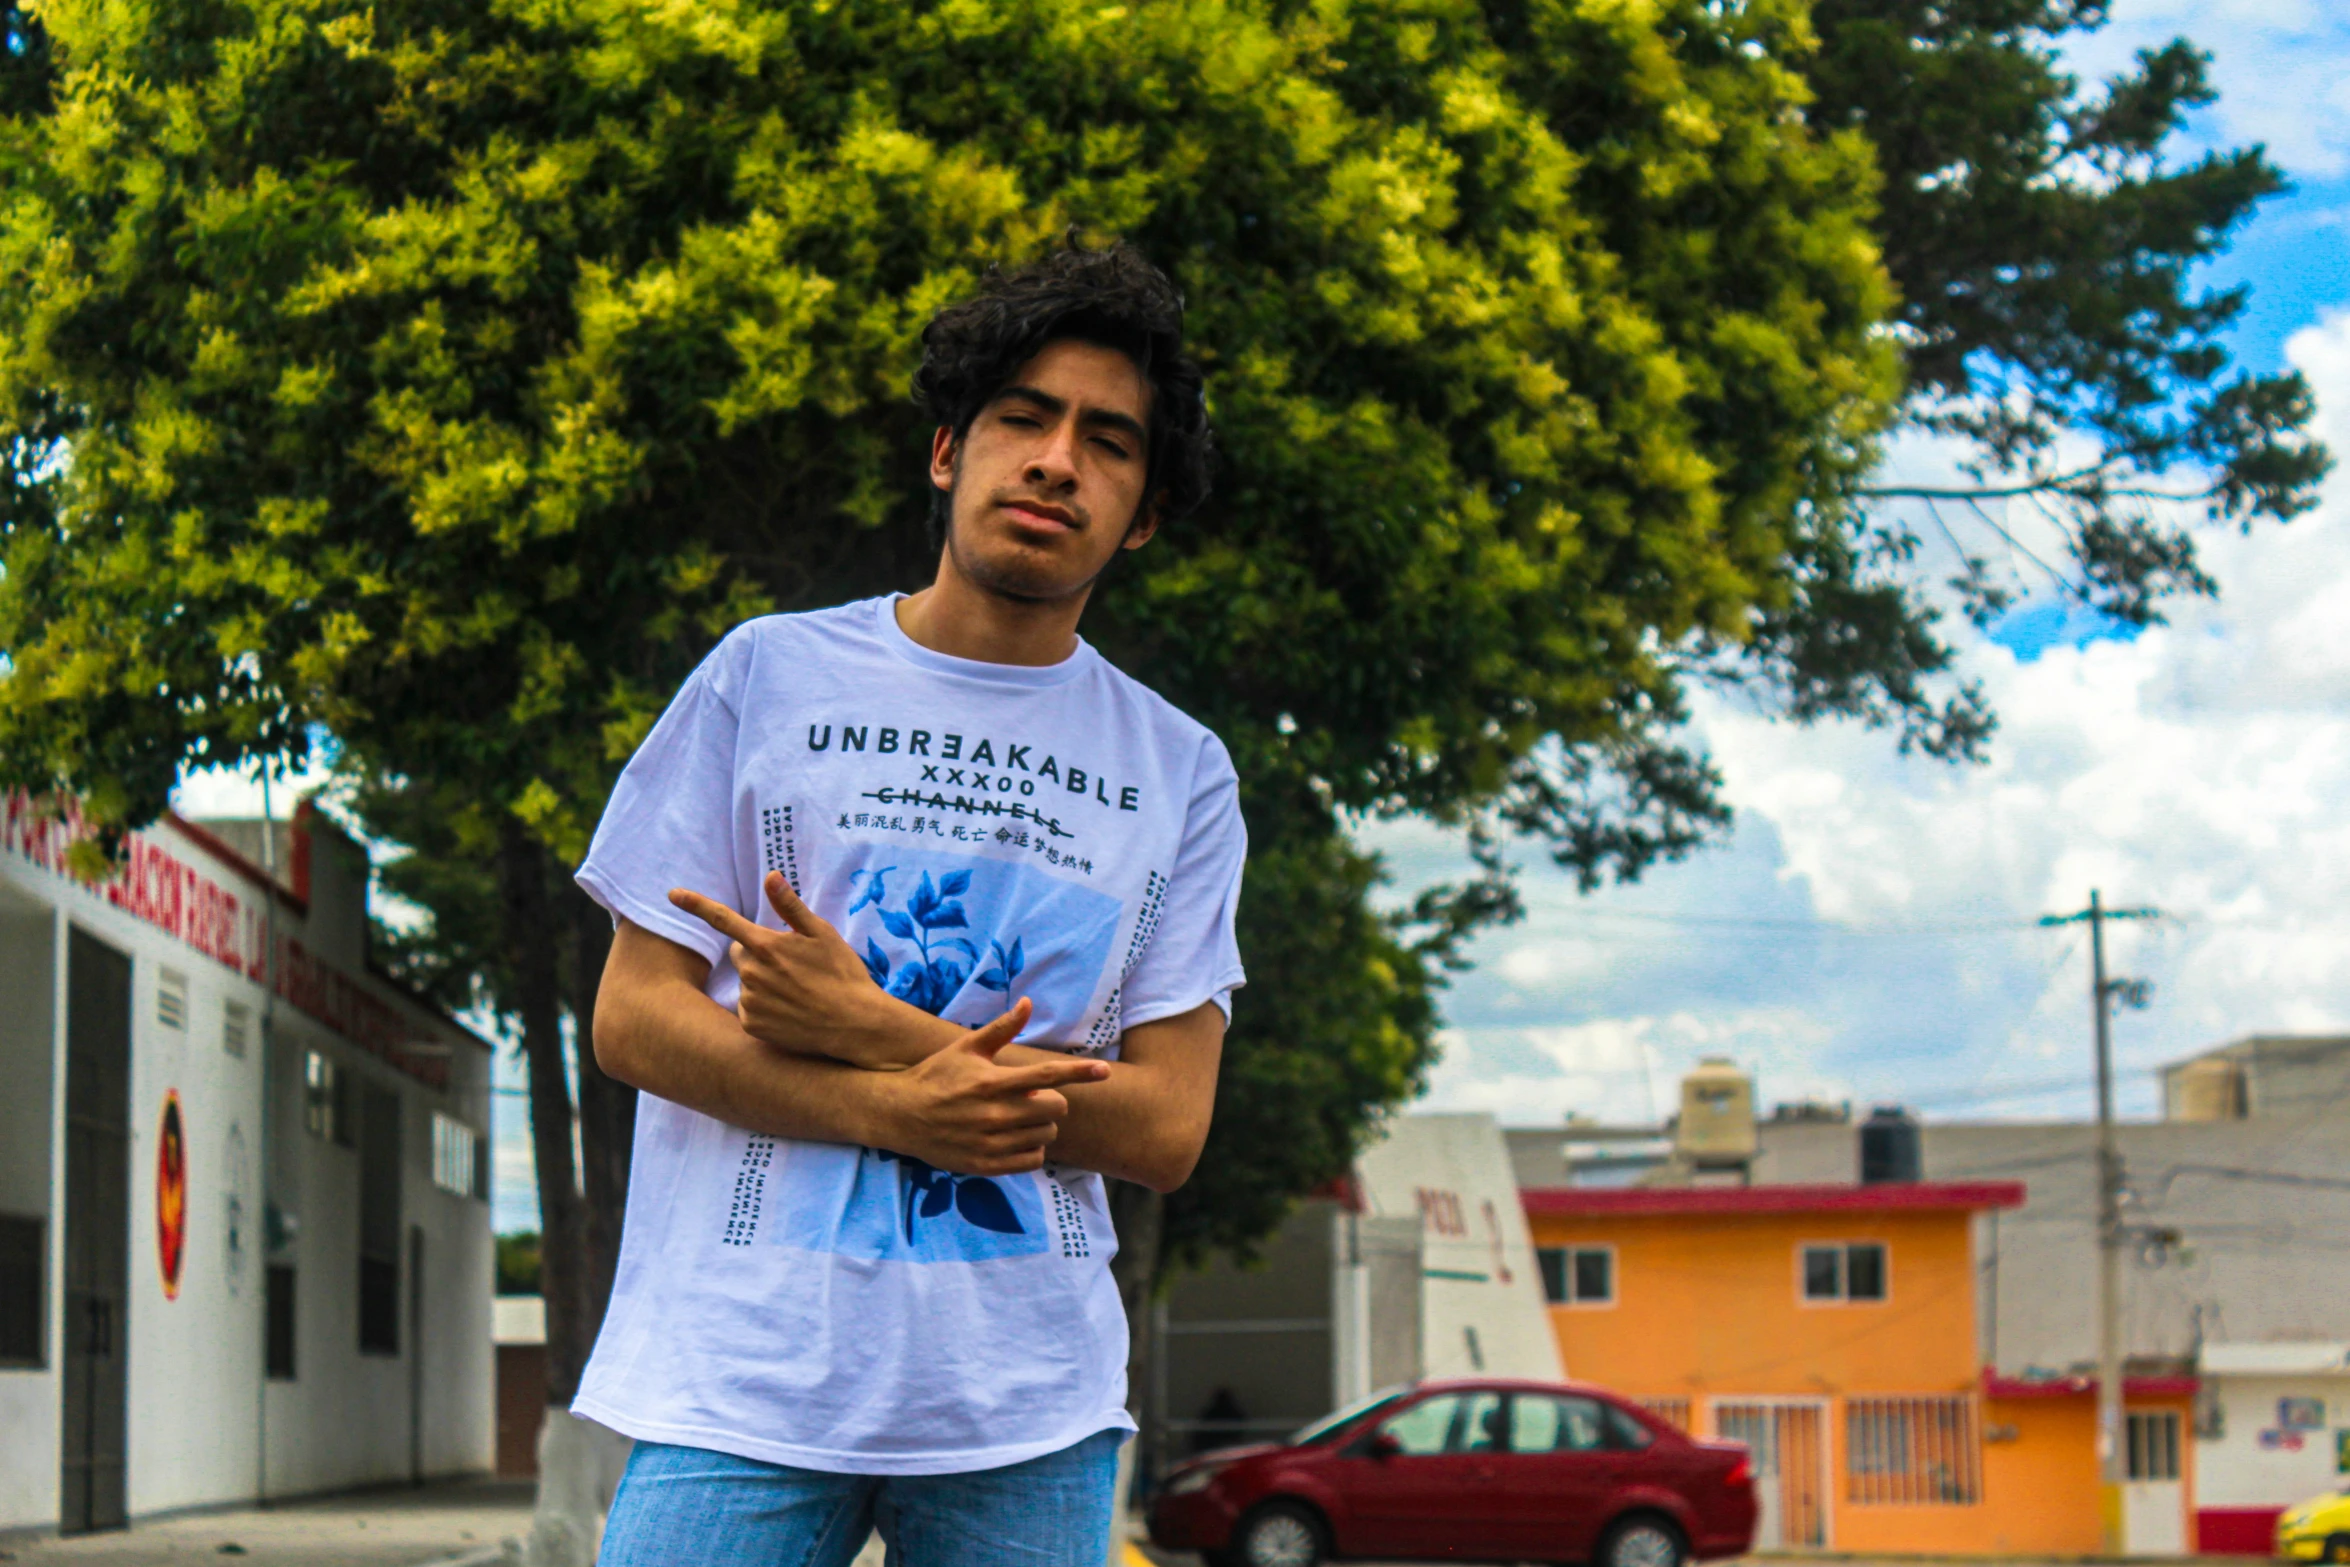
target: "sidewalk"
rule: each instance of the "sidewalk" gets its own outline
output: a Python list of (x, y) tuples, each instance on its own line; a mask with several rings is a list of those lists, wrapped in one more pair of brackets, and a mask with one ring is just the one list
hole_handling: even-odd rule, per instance
[(506, 1539), (520, 1539), (529, 1528), (533, 1492), (529, 1482), (471, 1481), (413, 1489), (384, 1489), (267, 1507), (208, 1512), (136, 1524), (129, 1530), (64, 1539), (0, 1539), (0, 1563), (73, 1563), (80, 1567), (146, 1567), (240, 1560), (254, 1567), (418, 1567), (430, 1563), (493, 1563)]

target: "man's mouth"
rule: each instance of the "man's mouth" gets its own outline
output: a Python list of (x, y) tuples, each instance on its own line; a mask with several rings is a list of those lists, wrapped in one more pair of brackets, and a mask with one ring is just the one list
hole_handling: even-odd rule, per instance
[(1036, 526), (1075, 532), (1081, 525), (1076, 515), (1067, 509), (1038, 501), (1014, 499), (1001, 502), (1003, 509), (1019, 520)]

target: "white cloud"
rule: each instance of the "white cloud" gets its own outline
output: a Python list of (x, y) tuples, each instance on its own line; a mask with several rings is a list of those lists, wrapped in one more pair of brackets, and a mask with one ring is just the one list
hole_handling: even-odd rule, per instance
[[(2172, 606), (2173, 622), (2130, 640), (2055, 647), (2031, 662), (1980, 638), (1963, 651), (2003, 721), (1989, 765), (1962, 769), (1899, 754), (1887, 735), (1846, 724), (1797, 729), (1714, 698), (1697, 704), (1697, 732), (1722, 767), (1740, 821), (1732, 842), (1636, 886), (1584, 898), (1556, 871), (1527, 871), (1528, 920), (1482, 938), (1447, 1002), (1448, 1054), (1432, 1085), (1432, 1103), (1492, 1108), (1511, 1121), (1549, 1122), (1569, 1108), (1638, 1118), (1647, 1107), (1638, 1067), (1656, 1071), (1660, 1097), (1697, 1054), (1727, 1053), (1762, 1069), (1764, 1096), (1912, 1097), (1945, 1113), (2078, 1111), (2087, 1102), (2086, 950), (2081, 931), (2035, 929), (2036, 915), (2079, 908), (2095, 886), (2111, 905), (2154, 904), (2173, 919), (2111, 931), (2113, 970), (2156, 980), (2154, 1006), (2118, 1024), (2126, 1106), (2152, 1107), (2151, 1066), (2248, 1031), (2350, 1028), (2350, 666), (2350, 478), (2336, 477), (2320, 509), (2287, 525), (2205, 535), (2206, 561), (2225, 597)], [(2350, 452), (2350, 313), (2296, 335), (2288, 351), (2319, 392), (2323, 438)], [(1444, 873), (1445, 849), (1433, 833), (1373, 834), (1406, 884)], [(1990, 1097), (2020, 1083), (2029, 1097)]]
[(2332, 0), (2118, 0), (2111, 25), (2100, 32), (2072, 42), (2066, 51), (2068, 66), (2088, 79), (2128, 69), (2134, 50), (2158, 47), (2182, 35), (2213, 56), (2212, 75), (2220, 101), (2198, 118), (2198, 130), (2215, 145), (2265, 142), (2272, 160), (2290, 173), (2309, 178), (2333, 178), (2350, 170), (2350, 74), (2342, 66), (2350, 50), (2350, 14)]

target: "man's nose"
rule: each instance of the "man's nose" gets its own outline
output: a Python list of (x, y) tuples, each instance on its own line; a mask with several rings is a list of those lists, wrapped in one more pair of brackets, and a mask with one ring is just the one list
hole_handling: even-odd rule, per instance
[(1026, 478), (1032, 483), (1063, 488), (1073, 487), (1077, 479), (1076, 440), (1073, 422), (1065, 421), (1052, 428), (1043, 444), (1032, 455), (1027, 466)]

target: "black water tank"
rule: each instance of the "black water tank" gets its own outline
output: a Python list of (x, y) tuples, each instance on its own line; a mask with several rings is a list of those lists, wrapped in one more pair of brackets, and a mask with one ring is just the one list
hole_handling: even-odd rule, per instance
[(1916, 1120), (1900, 1106), (1878, 1106), (1860, 1129), (1859, 1180), (1864, 1185), (1916, 1182), (1922, 1178), (1921, 1128)]

